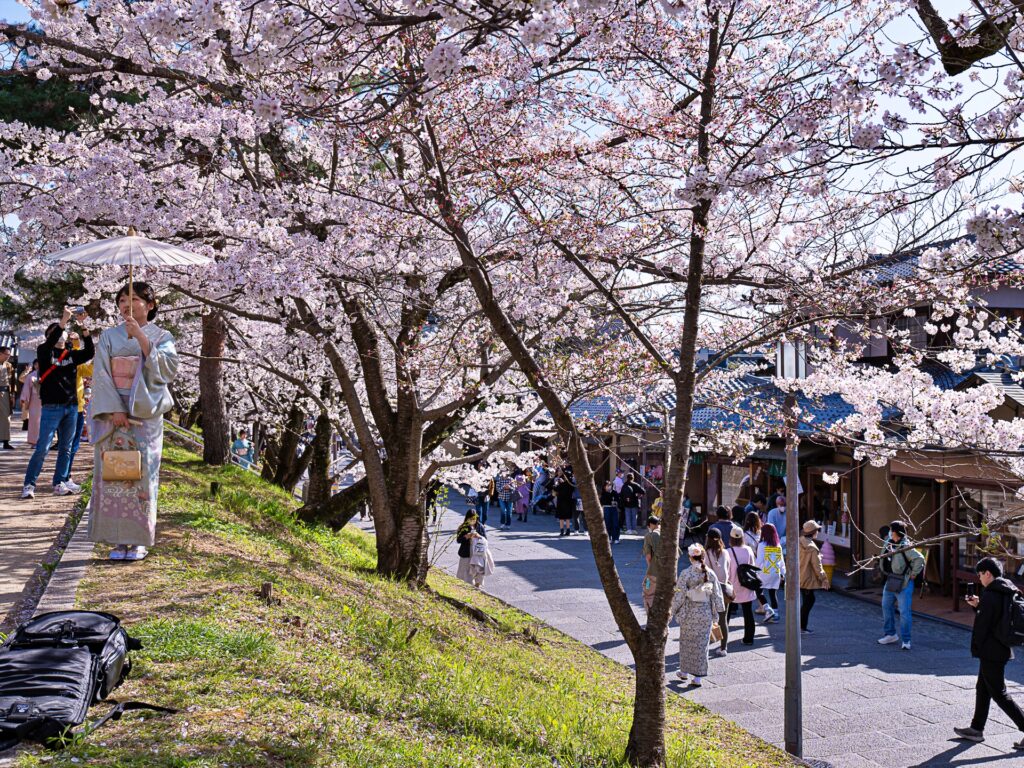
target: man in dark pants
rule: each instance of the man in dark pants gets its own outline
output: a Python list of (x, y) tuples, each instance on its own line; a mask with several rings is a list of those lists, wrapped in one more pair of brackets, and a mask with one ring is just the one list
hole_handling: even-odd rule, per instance
[[(980, 597), (972, 595), (964, 599), (976, 612), (971, 641), (971, 654), (980, 660), (974, 716), (968, 728), (953, 728), (958, 737), (973, 742), (980, 742), (984, 740), (983, 732), (987, 721), (991, 702), (995, 701), (1019, 729), (1024, 733), (1024, 713), (1008, 695), (1005, 683), (1005, 665), (1013, 656), (1010, 646), (1001, 639), (1000, 626), (1012, 595), (1017, 591), (1011, 582), (1002, 577), (1002, 567), (992, 558), (983, 558), (977, 563), (976, 570), (983, 589)], [(1016, 750), (1024, 750), (1024, 737), (1013, 745)]]

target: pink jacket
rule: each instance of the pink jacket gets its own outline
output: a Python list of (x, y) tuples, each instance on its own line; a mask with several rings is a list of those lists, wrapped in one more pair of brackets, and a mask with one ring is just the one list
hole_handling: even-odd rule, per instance
[(729, 566), (730, 574), (730, 581), (733, 585), (734, 593), (733, 602), (742, 604), (752, 602), (756, 596), (755, 592), (741, 585), (738, 576), (738, 565), (743, 564), (755, 564), (755, 557), (749, 546), (744, 545), (737, 547), (729, 547), (731, 557)]

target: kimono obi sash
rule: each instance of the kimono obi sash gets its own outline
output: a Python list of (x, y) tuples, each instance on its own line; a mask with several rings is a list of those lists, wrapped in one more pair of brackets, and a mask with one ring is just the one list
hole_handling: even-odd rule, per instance
[(111, 371), (114, 384), (117, 389), (131, 389), (137, 372), (139, 367), (140, 356), (115, 356), (111, 358)]

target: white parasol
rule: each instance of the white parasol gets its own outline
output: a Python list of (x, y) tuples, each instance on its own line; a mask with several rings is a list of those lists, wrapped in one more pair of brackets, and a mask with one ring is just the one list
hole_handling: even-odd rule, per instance
[(135, 266), (160, 267), (175, 267), (205, 265), (214, 261), (209, 257), (194, 253), (173, 245), (138, 236), (134, 228), (129, 228), (127, 236), (106, 239), (77, 246), (46, 256), (46, 261), (72, 263), (91, 266), (124, 265), (129, 266), (129, 299), (132, 300), (133, 271)]

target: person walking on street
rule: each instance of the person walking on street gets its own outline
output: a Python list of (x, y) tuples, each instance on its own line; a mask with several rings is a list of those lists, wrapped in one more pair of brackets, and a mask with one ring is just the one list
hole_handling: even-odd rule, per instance
[(518, 522), (527, 522), (528, 512), (530, 505), (531, 485), (525, 474), (521, 473), (516, 476), (515, 501), (515, 508)]
[(575, 498), (576, 486), (570, 473), (560, 469), (555, 481), (556, 515), (559, 522), (559, 537), (571, 535), (572, 518), (575, 514)]
[(776, 498), (776, 506), (768, 512), (767, 518), (767, 522), (775, 527), (780, 539), (780, 544), (785, 552), (786, 542), (786, 497), (779, 494)]
[[(995, 559), (987, 557), (979, 560), (975, 569), (983, 589), (980, 596), (970, 595), (964, 599), (970, 607), (976, 611), (970, 646), (972, 657), (980, 659), (974, 713), (970, 726), (953, 728), (957, 736), (970, 742), (982, 742), (991, 704), (993, 700), (1020, 731), (1024, 732), (1024, 713), (1008, 694), (1005, 681), (1005, 668), (1008, 661), (1013, 658), (1012, 650), (1003, 637), (1000, 629), (1016, 588), (1009, 580), (1003, 577), (1002, 568)], [(1024, 750), (1024, 737), (1012, 745), (1015, 750)]]
[(799, 568), (801, 603), (801, 632), (807, 634), (813, 634), (808, 627), (809, 616), (814, 605), (816, 597), (815, 592), (822, 589), (830, 590), (830, 583), (823, 568), (819, 549), (813, 539), (821, 527), (815, 520), (808, 520), (803, 525), (799, 545)]
[(495, 485), (493, 478), (488, 478), (484, 483), (483, 489), (477, 490), (475, 507), (478, 515), (478, 519), (481, 525), (486, 525), (488, 518), (488, 514), (490, 505), (490, 501)]
[[(756, 510), (746, 511), (743, 527), (744, 542), (751, 550), (756, 562), (761, 536), (762, 522)], [(759, 587), (755, 592), (759, 606), (755, 610), (755, 614), (770, 616), (771, 612), (763, 588)]]
[(507, 530), (511, 528), (512, 514), (514, 503), (515, 487), (514, 482), (507, 469), (502, 469), (499, 473), (495, 481), (495, 493), (498, 499), (500, 510), (500, 530)]
[(678, 575), (671, 612), (679, 624), (679, 668), (675, 676), (685, 683), (700, 686), (708, 671), (708, 653), (709, 637), (717, 614), (720, 620), (726, 611), (721, 587), (714, 570), (706, 565), (704, 548), (694, 543), (687, 550), (691, 565)]
[(755, 556), (750, 547), (744, 543), (744, 532), (739, 528), (732, 528), (729, 551), (730, 559), (730, 582), (733, 586), (733, 603), (739, 605), (742, 612), (744, 624), (744, 632), (742, 640), (743, 645), (753, 645), (755, 630), (755, 622), (753, 610), (753, 603), (756, 597), (755, 591), (742, 585), (739, 573), (741, 566), (754, 566)]
[(647, 531), (645, 535), (642, 550), (646, 565), (646, 571), (642, 586), (643, 603), (645, 611), (649, 613), (654, 599), (657, 580), (655, 574), (658, 561), (660, 542), (660, 529), (661, 519), (654, 515), (650, 515), (647, 520)]
[(231, 452), (236, 458), (240, 466), (245, 469), (250, 468), (254, 462), (254, 448), (253, 444), (248, 438), (248, 433), (246, 428), (240, 428), (237, 433), (237, 439), (232, 443)]
[(765, 524), (761, 530), (761, 539), (757, 551), (756, 565), (761, 569), (762, 593), (767, 597), (770, 607), (766, 607), (766, 613), (765, 624), (778, 622), (778, 603), (777, 592), (785, 575), (785, 561), (784, 556), (775, 527), (770, 524)]
[(720, 647), (715, 652), (716, 656), (727, 656), (728, 632), (728, 609), (734, 594), (734, 587), (730, 581), (731, 559), (728, 551), (724, 545), (723, 538), (719, 530), (712, 527), (707, 533), (705, 555), (707, 564), (713, 571), (721, 587), (723, 598), (723, 606), (719, 611), (718, 623), (721, 631)]
[(475, 586), (471, 570), (472, 548), (474, 539), (481, 537), (486, 538), (486, 533), (483, 526), (479, 521), (479, 517), (475, 510), (471, 510), (466, 513), (463, 522), (456, 531), (456, 541), (459, 547), (458, 551), (459, 563), (456, 574), (458, 578)]
[(11, 417), (14, 409), (16, 377), (14, 367), (10, 362), (11, 350), (8, 346), (0, 346), (0, 450), (15, 450), (10, 442), (11, 438)]
[(618, 544), (620, 539), (619, 512), (615, 494), (613, 490), (613, 483), (610, 481), (605, 481), (601, 496), (601, 500), (606, 530), (613, 545)]
[[(912, 604), (915, 578), (923, 571), (925, 563), (922, 553), (911, 547), (911, 543), (906, 535), (906, 529), (902, 521), (893, 521), (890, 525), (889, 534), (883, 545), (881, 563), (882, 573), (885, 578), (882, 601), (883, 625), (883, 635), (877, 642), (883, 645), (900, 642), (903, 650), (911, 650)], [(899, 633), (897, 636), (895, 613), (897, 604), (900, 612)]]
[(27, 432), (26, 441), (29, 446), (34, 448), (38, 439), (41, 415), (41, 399), (39, 377), (39, 360), (35, 359), (30, 370), (25, 373), (20, 396), (23, 420), (27, 422)]
[(723, 542), (728, 543), (731, 537), (731, 533), (734, 526), (729, 510), (722, 506), (718, 506), (715, 513), (717, 520), (711, 524), (709, 530), (717, 530)]
[(41, 414), (39, 435), (25, 474), (22, 499), (34, 498), (36, 482), (50, 449), (55, 433), (58, 437), (58, 453), (53, 479), (53, 494), (66, 495), (79, 491), (81, 487), (69, 482), (70, 453), (78, 418), (76, 383), (76, 367), (90, 361), (94, 355), (94, 342), (84, 325), (88, 318), (83, 312), (75, 319), (82, 328), (83, 350), (72, 350), (67, 344), (66, 328), (72, 317), (71, 308), (65, 308), (61, 320), (47, 327), (44, 343), (37, 348), (37, 357), (43, 370), (40, 376)]
[[(77, 486), (71, 479), (71, 474), (75, 458), (79, 449), (86, 424), (86, 407), (87, 403), (86, 388), (86, 382), (93, 377), (93, 363), (89, 362), (78, 366), (76, 370), (76, 402), (78, 411), (68, 468), (64, 481), (73, 489)], [(81, 350), (82, 343), (78, 333), (69, 333), (68, 340), (74, 350)]]
[(631, 472), (625, 475), (625, 480), (620, 491), (620, 506), (624, 511), (626, 533), (637, 535), (637, 519), (643, 490), (635, 481), (635, 475)]

